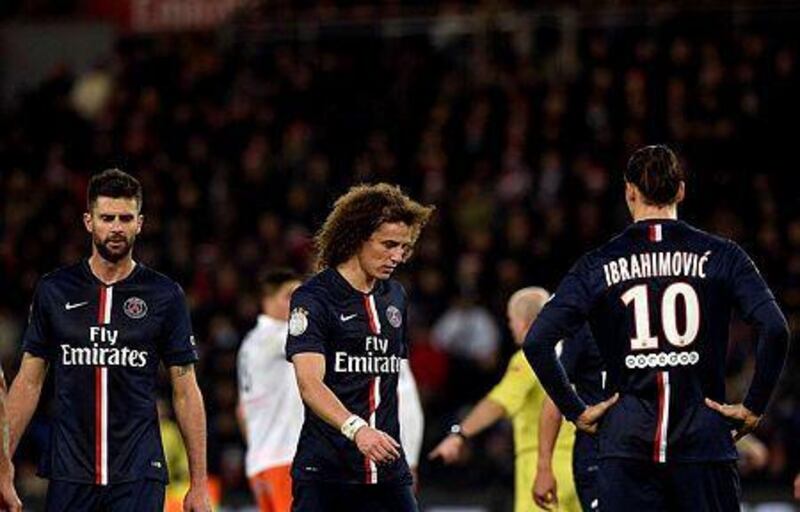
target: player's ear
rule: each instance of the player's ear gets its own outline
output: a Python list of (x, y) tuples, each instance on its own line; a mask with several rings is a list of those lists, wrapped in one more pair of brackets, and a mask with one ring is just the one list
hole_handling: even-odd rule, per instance
[(625, 181), (625, 194), (626, 202), (630, 205), (636, 202), (636, 194), (637, 190), (635, 186), (631, 182)]
[(84, 212), (83, 217), (83, 221), (85, 228), (90, 234), (93, 230), (92, 216), (90, 212)]
[(138, 214), (137, 217), (137, 228), (136, 232), (137, 236), (141, 232), (144, 220), (144, 218), (143, 214)]
[(678, 191), (675, 197), (675, 203), (678, 204), (680, 203), (684, 200), (685, 196), (685, 183), (684, 181), (680, 181)]

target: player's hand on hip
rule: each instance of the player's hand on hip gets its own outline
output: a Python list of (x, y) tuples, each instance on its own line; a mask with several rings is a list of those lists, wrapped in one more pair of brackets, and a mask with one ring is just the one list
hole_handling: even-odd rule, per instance
[(545, 510), (558, 510), (557, 487), (557, 482), (553, 474), (552, 469), (538, 469), (533, 484), (532, 492), (534, 501), (536, 505)]
[(211, 512), (212, 510), (207, 488), (206, 486), (202, 485), (196, 486), (192, 485), (184, 498), (183, 509), (184, 512)]
[(761, 416), (756, 415), (742, 404), (721, 404), (709, 398), (705, 398), (706, 405), (719, 413), (736, 425), (736, 429), (732, 432), (735, 441), (737, 441), (746, 435), (755, 430), (761, 420)]
[(465, 443), (464, 439), (460, 436), (455, 434), (448, 434), (428, 455), (429, 460), (440, 459), (446, 464), (450, 464), (460, 459), (462, 454)]
[(377, 463), (385, 464), (393, 461), (400, 457), (400, 447), (399, 443), (386, 433), (368, 426), (363, 426), (355, 435), (354, 440), (359, 450), (365, 455)]
[(607, 410), (615, 404), (619, 397), (619, 393), (615, 393), (613, 396), (606, 400), (587, 407), (584, 411), (575, 421), (575, 426), (580, 430), (592, 434), (597, 432), (599, 420), (606, 414)]

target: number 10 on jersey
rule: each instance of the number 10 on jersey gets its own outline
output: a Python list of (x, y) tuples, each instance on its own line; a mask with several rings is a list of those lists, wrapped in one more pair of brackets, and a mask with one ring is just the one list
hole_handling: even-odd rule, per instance
[[(700, 310), (698, 297), (696, 291), (690, 284), (683, 282), (677, 282), (670, 285), (665, 289), (661, 298), (661, 329), (666, 340), (675, 347), (685, 347), (693, 343), (698, 334), (700, 325)], [(632, 351), (655, 349), (659, 347), (658, 337), (653, 333), (650, 316), (650, 305), (648, 289), (647, 284), (640, 284), (632, 287), (622, 294), (621, 299), (626, 307), (632, 304), (634, 321), (634, 336), (630, 339)], [(679, 330), (677, 310), (679, 304), (677, 298), (682, 296), (685, 322), (682, 332)]]

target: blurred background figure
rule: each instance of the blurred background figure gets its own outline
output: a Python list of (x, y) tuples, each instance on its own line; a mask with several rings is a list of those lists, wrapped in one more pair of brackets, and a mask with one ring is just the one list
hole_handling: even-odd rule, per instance
[(419, 487), (419, 479), (418, 468), (424, 433), (424, 415), (415, 379), (408, 360), (404, 360), (401, 364), (400, 373), (398, 379), (398, 411), (400, 427), (400, 442), (404, 449), (404, 453), (414, 480), (415, 492)]
[[(183, 499), (190, 486), (188, 458), (178, 424), (174, 417), (174, 413), (169, 403), (164, 398), (158, 398), (157, 407), (160, 429), (169, 478), (169, 482), (166, 488), (165, 505), (165, 512), (183, 512)], [(217, 510), (221, 500), (221, 489), (219, 479), (211, 475), (208, 482), (208, 490), (212, 506)]]
[(286, 359), (284, 348), (288, 329), (290, 296), (300, 284), (300, 279), (292, 270), (276, 270), (267, 273), (260, 281), (261, 292), (260, 311), (256, 325), (245, 337), (239, 350), (237, 364), (239, 395), (237, 414), (247, 448), (245, 461), (246, 471), (256, 501), (261, 512), (287, 512), (291, 511), (292, 491), (290, 470), (303, 420), (303, 404), (297, 389), (292, 366)]
[[(510, 417), (514, 430), (515, 472), (515, 489), (514, 512), (532, 512), (535, 508), (531, 489), (537, 465), (539, 417), (546, 395), (522, 351), (518, 350), (511, 359), (502, 380), (472, 409), (460, 423), (452, 426), (448, 435), (429, 454), (429, 459), (441, 459), (446, 465), (456, 462), (462, 457), (467, 441), (504, 417)], [(581, 511), (574, 484), (572, 472), (572, 448), (574, 441), (574, 428), (569, 424), (564, 426), (558, 434), (553, 457), (552, 470), (558, 481), (558, 505), (562, 510)], [(507, 312), (508, 325), (517, 346), (521, 346), (527, 332), (550, 295), (544, 288), (529, 287), (516, 291), (508, 301)]]

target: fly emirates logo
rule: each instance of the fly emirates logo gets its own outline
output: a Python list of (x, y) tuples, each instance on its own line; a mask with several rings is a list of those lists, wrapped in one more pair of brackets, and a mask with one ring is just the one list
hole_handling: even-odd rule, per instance
[(399, 373), (400, 370), (401, 358), (395, 355), (386, 355), (389, 345), (389, 339), (377, 336), (367, 336), (365, 339), (365, 355), (355, 356), (343, 351), (337, 351), (335, 354), (335, 361), (334, 370), (338, 373), (363, 373), (367, 374), (382, 373)]
[(89, 340), (91, 347), (75, 347), (68, 344), (61, 344), (62, 364), (66, 366), (117, 366), (142, 368), (147, 365), (147, 351), (136, 350), (128, 347), (116, 347), (119, 336), (119, 331), (101, 326), (94, 326), (89, 328)]

